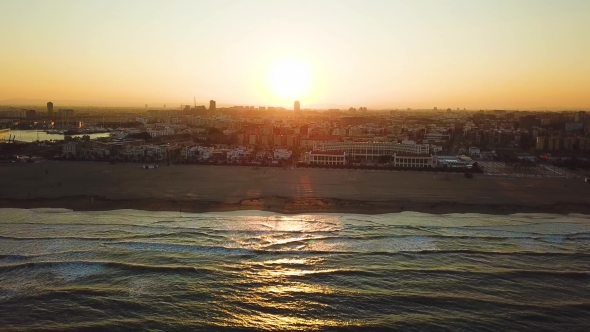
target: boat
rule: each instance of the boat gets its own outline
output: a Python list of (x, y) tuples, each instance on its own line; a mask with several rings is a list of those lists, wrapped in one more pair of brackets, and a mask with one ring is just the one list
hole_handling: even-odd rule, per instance
[(77, 130), (73, 130), (71, 129), (66, 131), (62, 134), (67, 135), (77, 135), (81, 134), (81, 132)]

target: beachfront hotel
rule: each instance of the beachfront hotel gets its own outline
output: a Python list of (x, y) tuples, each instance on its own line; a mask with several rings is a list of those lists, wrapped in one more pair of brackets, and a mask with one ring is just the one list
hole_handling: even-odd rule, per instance
[(384, 156), (392, 156), (398, 153), (425, 155), (429, 154), (429, 144), (408, 144), (393, 142), (353, 142), (349, 141), (345, 142), (329, 141), (325, 142), (319, 142), (314, 144), (314, 151), (320, 151), (324, 152), (335, 151), (341, 151), (346, 152), (347, 156), (353, 159), (370, 160), (378, 160), (379, 157)]
[(304, 163), (308, 164), (323, 165), (346, 165), (346, 153), (342, 151), (312, 151), (305, 154), (303, 159)]
[(436, 162), (433, 156), (429, 154), (420, 154), (396, 153), (393, 158), (393, 166), (398, 167), (421, 168), (432, 167), (436, 166)]

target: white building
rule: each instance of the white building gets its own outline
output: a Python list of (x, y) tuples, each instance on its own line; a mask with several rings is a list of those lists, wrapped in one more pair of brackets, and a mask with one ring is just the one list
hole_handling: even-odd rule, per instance
[(402, 144), (394, 142), (319, 142), (314, 145), (314, 151), (343, 151), (349, 156), (356, 159), (357, 158), (369, 160), (375, 160), (382, 156), (387, 155), (392, 156), (396, 153), (425, 154), (429, 154), (429, 144)]
[(236, 149), (228, 151), (227, 153), (227, 157), (228, 161), (237, 160), (243, 159), (249, 156), (251, 152), (251, 150), (249, 150), (244, 147), (241, 147)]
[(304, 162), (308, 164), (327, 165), (346, 165), (346, 153), (342, 151), (313, 151), (305, 153), (304, 158)]
[(202, 161), (207, 160), (212, 156), (215, 150), (216, 149), (212, 147), (196, 146), (192, 148), (191, 148), (189, 153), (189, 157), (191, 158), (195, 158)]
[(149, 158), (158, 161), (164, 160), (168, 154), (168, 148), (165, 146), (148, 144), (144, 145), (127, 145), (119, 152), (120, 156), (129, 160), (139, 160)]
[(438, 156), (436, 160), (438, 166), (444, 166), (453, 168), (456, 167), (470, 167), (472, 166), (474, 162), (470, 157), (464, 156)]
[(292, 154), (292, 151), (285, 149), (275, 149), (273, 159), (283, 159), (285, 160), (290, 158)]
[(422, 168), (429, 167), (433, 167), (436, 165), (435, 160), (433, 156), (429, 154), (412, 154), (400, 153), (394, 155), (393, 162), (394, 162), (394, 166), (399, 167)]

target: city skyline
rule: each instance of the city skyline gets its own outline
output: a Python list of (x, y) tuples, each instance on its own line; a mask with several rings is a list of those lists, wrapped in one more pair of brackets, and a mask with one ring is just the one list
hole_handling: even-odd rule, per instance
[(23, 16), (29, 21), (18, 29), (0, 31), (0, 69), (5, 79), (0, 82), (0, 103), (7, 104), (18, 99), (53, 101), (68, 100), (94, 106), (190, 105), (193, 95), (205, 105), (211, 98), (221, 105), (265, 105), (292, 109), (294, 100), (300, 100), (303, 108), (343, 108), (364, 106), (370, 109), (431, 109), (435, 107), (442, 109), (581, 109), (590, 107), (590, 64), (584, 57), (590, 50), (590, 22), (583, 17), (590, 9), (588, 1), (445, 1), (424, 1), (408, 3), (400, 1), (371, 2), (344, 1), (315, 3), (306, 1), (277, 3), (269, 1), (242, 2), (176, 1), (164, 5), (158, 2), (108, 1), (98, 3), (79, 1), (42, 2), (38, 1), (1, 2), (0, 9), (8, 26), (17, 26)]

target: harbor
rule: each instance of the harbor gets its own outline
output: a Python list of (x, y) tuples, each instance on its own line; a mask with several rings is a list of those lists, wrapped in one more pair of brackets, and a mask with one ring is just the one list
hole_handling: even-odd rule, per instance
[[(64, 140), (65, 132), (58, 133), (56, 132), (49, 133), (48, 131), (36, 130), (9, 130), (8, 129), (9, 133), (3, 134), (1, 129), (0, 132), (0, 141), (3, 140), (8, 141), (9, 139), (13, 141), (28, 142), (43, 141), (60, 140)], [(109, 137), (109, 132), (90, 133), (80, 132), (79, 134), (69, 135), (75, 137), (81, 137), (87, 134), (92, 139), (100, 138), (105, 137)]]

